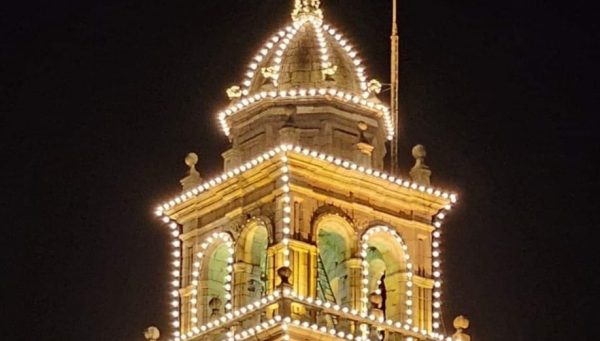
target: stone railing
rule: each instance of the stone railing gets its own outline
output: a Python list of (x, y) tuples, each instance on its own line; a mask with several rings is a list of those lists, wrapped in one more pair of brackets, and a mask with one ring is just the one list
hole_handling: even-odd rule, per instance
[(277, 333), (278, 328), (285, 331), (290, 327), (294, 327), (309, 333), (322, 334), (327, 337), (321, 339), (341, 339), (359, 341), (375, 340), (404, 341), (415, 340), (433, 341), (448, 340), (445, 336), (419, 329), (408, 324), (386, 320), (380, 317), (377, 309), (371, 309), (369, 314), (312, 298), (305, 298), (296, 294), (289, 288), (279, 288), (274, 292), (253, 303), (221, 316), (182, 336), (181, 340), (192, 340), (231, 341), (251, 339), (265, 339), (269, 336)]

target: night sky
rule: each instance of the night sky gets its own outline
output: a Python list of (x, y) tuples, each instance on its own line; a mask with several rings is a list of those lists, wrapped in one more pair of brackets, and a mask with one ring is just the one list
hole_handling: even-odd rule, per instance
[[(142, 329), (154, 323), (167, 335), (168, 233), (152, 213), (155, 205), (177, 193), (186, 169), (182, 159), (190, 150), (200, 154), (199, 170), (205, 178), (219, 173), (228, 142), (217, 127), (216, 112), (228, 103), (224, 90), (239, 81), (251, 57), (268, 37), (288, 21), (292, 0), (236, 1), (58, 0), (12, 2), (1, 10), (0, 123), (9, 132), (2, 135), (4, 194), (3, 244), (8, 257), (3, 257), (3, 285), (8, 284), (8, 329), (1, 333), (6, 340), (77, 340), (122, 341), (143, 340)], [(595, 230), (598, 225), (598, 181), (592, 157), (598, 153), (597, 125), (592, 116), (599, 106), (599, 26), (595, 9), (581, 1), (458, 1), (400, 0), (401, 80), (401, 163), (404, 176), (411, 165), (410, 147), (418, 143), (426, 144), (434, 185), (459, 192), (459, 204), (448, 220), (444, 237), (445, 321), (450, 334), (452, 318), (461, 312), (471, 318), (473, 341), (594, 340), (593, 302), (599, 288)], [(357, 45), (372, 77), (388, 80), (390, 0), (323, 0), (326, 18)]]

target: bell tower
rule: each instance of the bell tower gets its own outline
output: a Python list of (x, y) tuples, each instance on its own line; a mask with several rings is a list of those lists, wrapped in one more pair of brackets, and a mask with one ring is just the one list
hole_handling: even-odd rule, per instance
[(376, 97), (382, 86), (377, 80), (370, 80), (354, 46), (337, 29), (326, 23), (318, 0), (295, 0), (290, 24), (270, 37), (250, 62), (241, 82), (226, 90), (230, 102), (217, 116), (225, 135), (229, 137), (232, 146), (223, 153), (224, 172), (206, 181), (196, 169), (199, 157), (191, 152), (185, 160), (189, 169), (188, 176), (181, 180), (182, 192), (156, 208), (155, 213), (170, 229), (172, 236), (172, 340), (310, 340), (446, 340), (440, 328), (442, 299), (441, 244), (442, 223), (457, 199), (456, 195), (430, 185), (431, 170), (425, 164), (425, 148), (417, 145), (413, 152), (416, 161), (408, 179), (382, 171), (387, 142), (395, 133), (389, 108)]

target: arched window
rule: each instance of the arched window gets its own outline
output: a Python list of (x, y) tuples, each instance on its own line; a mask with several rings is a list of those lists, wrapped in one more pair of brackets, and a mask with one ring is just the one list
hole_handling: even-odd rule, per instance
[(198, 284), (192, 293), (192, 302), (197, 302), (192, 311), (192, 325), (197, 325), (202, 324), (219, 317), (231, 309), (231, 299), (232, 301), (231, 289), (233, 253), (233, 241), (229, 234), (221, 232), (222, 233), (215, 233), (200, 244), (200, 252), (197, 253), (198, 261), (195, 263), (196, 271), (194, 271), (193, 278)]
[(266, 225), (259, 221), (253, 221), (246, 226), (242, 232), (236, 246), (235, 295), (236, 299), (235, 302), (236, 307), (241, 307), (254, 302), (262, 296), (266, 294), (267, 290), (268, 271), (267, 266), (268, 262), (267, 255), (267, 250), (269, 242), (269, 235)]
[[(267, 294), (269, 277), (268, 260), (269, 231), (266, 224), (261, 220), (253, 220), (248, 223), (242, 231), (236, 245), (236, 257), (234, 267), (234, 304), (236, 308), (239, 308), (255, 302), (263, 296)], [(260, 322), (260, 314), (253, 317), (242, 322), (242, 328), (249, 328)]]
[(225, 287), (226, 282), (226, 278), (229, 274), (228, 269), (228, 258), (232, 256), (229, 254), (227, 246), (223, 243), (219, 243), (205, 258), (206, 270), (202, 272), (206, 274), (205, 282), (206, 294), (204, 297), (204, 304), (205, 310), (204, 315), (209, 320), (223, 315), (225, 305), (228, 300), (226, 297), (227, 291)]
[(350, 291), (349, 272), (347, 261), (352, 258), (352, 251), (355, 239), (352, 228), (348, 221), (341, 217), (336, 215), (327, 215), (319, 219), (316, 226), (317, 236), (316, 240), (318, 252), (317, 257), (317, 296), (324, 301), (329, 301), (344, 306), (349, 306), (352, 299)]
[(382, 308), (386, 318), (395, 321), (412, 321), (412, 270), (405, 244), (399, 235), (391, 229), (386, 227), (376, 227), (367, 231), (362, 239), (362, 251), (361, 255), (367, 266), (368, 271), (364, 272), (368, 293), (376, 292), (382, 296), (383, 300)]

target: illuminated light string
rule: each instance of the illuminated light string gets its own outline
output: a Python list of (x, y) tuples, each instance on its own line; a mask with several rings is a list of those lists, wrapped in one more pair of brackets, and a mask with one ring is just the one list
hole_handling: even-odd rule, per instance
[(259, 155), (253, 159), (234, 169), (224, 173), (194, 188), (159, 205), (155, 210), (155, 214), (160, 217), (164, 215), (166, 210), (170, 210), (179, 205), (184, 203), (216, 186), (230, 179), (238, 176), (273, 158), (283, 152), (294, 153), (299, 154), (331, 163), (349, 170), (355, 171), (377, 178), (385, 180), (394, 185), (442, 198), (449, 201), (453, 204), (457, 201), (457, 194), (451, 193), (392, 176), (384, 172), (361, 166), (353, 162), (324, 153), (297, 145), (283, 144)]
[(326, 72), (325, 71), (333, 67), (334, 67), (330, 61), (329, 52), (326, 39), (325, 39), (321, 25), (317, 25), (313, 23), (313, 28), (316, 34), (319, 47), (322, 71)]
[[(227, 336), (228, 336), (227, 341), (243, 340), (272, 327), (284, 320), (280, 315), (277, 315), (265, 322), (259, 323), (255, 326), (242, 331), (236, 334), (229, 332)], [(287, 332), (287, 328), (287, 323), (283, 323), (286, 327), (281, 329), (284, 329), (284, 334), (282, 340), (289, 340), (289, 336)]]
[(252, 81), (256, 74), (259, 70), (260, 63), (264, 60), (274, 46), (286, 35), (286, 31), (291, 27), (289, 26), (272, 36), (259, 51), (252, 60), (248, 67), (248, 69), (245, 74), (245, 78), (242, 83), (243, 86), (242, 91), (242, 95), (244, 96), (248, 95), (249, 91)]
[(435, 229), (432, 234), (433, 235), (432, 242), (432, 262), (434, 282), (433, 294), (433, 304), (432, 302), (433, 309), (432, 313), (433, 323), (433, 329), (438, 330), (441, 326), (442, 292), (442, 287), (441, 274), (442, 276), (441, 266), (442, 262), (441, 257), (441, 246), (442, 224), (447, 214), (452, 208), (452, 204), (448, 204), (433, 218), (433, 226)]
[(452, 339), (434, 331), (430, 332), (424, 329), (420, 329), (416, 326), (413, 326), (407, 323), (403, 323), (398, 321), (394, 321), (389, 319), (377, 318), (375, 316), (364, 311), (358, 311), (355, 309), (350, 309), (347, 307), (341, 307), (338, 305), (327, 301), (323, 301), (319, 299), (315, 299), (311, 297), (306, 298), (293, 292), (287, 292), (283, 291), (283, 296), (289, 296), (300, 302), (305, 303), (309, 305), (331, 309), (337, 312), (340, 312), (351, 315), (357, 318), (368, 319), (371, 324), (380, 327), (393, 327), (418, 334), (424, 337), (429, 337), (434, 339), (451, 341)]
[(291, 203), (289, 180), (289, 173), (288, 158), (286, 154), (284, 154), (281, 159), (283, 163), (283, 165), (281, 169), (282, 175), (280, 179), (282, 183), (282, 190), (283, 194), (282, 199), (283, 206), (282, 219), (282, 235), (283, 233), (282, 244), (284, 245), (283, 250), (283, 266), (288, 267), (290, 266), (289, 255), (290, 255), (289, 244), (289, 239), (291, 231), (290, 225), (291, 221), (291, 208), (290, 201)]
[[(250, 328), (244, 330), (236, 334), (229, 334), (227, 340), (232, 341), (245, 340), (253, 337), (261, 332), (274, 326), (280, 322), (282, 323), (282, 329), (286, 332), (284, 337), (282, 340), (289, 340), (289, 335), (287, 332), (289, 330), (289, 326), (293, 326), (304, 329), (313, 333), (318, 333), (332, 337), (331, 336), (344, 340), (363, 341), (368, 341), (371, 339), (367, 336), (356, 336), (349, 332), (339, 331), (336, 329), (314, 323), (310, 323), (306, 321), (301, 321), (296, 319), (292, 319), (288, 317), (283, 318), (277, 314), (274, 318)], [(443, 337), (435, 337), (436, 340), (441, 340), (452, 341), (451, 337)], [(407, 337), (406, 341), (414, 341), (414, 337)], [(425, 337), (432, 337), (428, 335), (422, 335)]]
[(285, 51), (286, 51), (288, 46), (296, 35), (297, 31), (296, 29), (290, 27), (286, 28), (287, 34), (279, 45), (279, 47), (275, 54), (276, 55), (274, 59), (275, 64), (274, 69), (275, 69), (274, 84), (276, 86), (278, 85), (278, 81), (281, 69), (281, 65)]
[(377, 226), (369, 229), (362, 236), (361, 248), (360, 257), (361, 255), (362, 273), (362, 299), (361, 297), (363, 311), (366, 311), (367, 307), (369, 290), (369, 264), (367, 260), (367, 252), (369, 239), (375, 234), (380, 233), (384, 233), (389, 235), (399, 244), (403, 251), (404, 259), (406, 263), (407, 270), (406, 274), (408, 278), (405, 284), (406, 286), (406, 291), (405, 310), (407, 317), (405, 322), (411, 326), (413, 322), (412, 318), (413, 312), (412, 308), (413, 304), (412, 298), (413, 294), (413, 268), (408, 251), (408, 248), (404, 241), (396, 231), (386, 226)]
[(398, 321), (393, 321), (389, 319), (377, 318), (373, 314), (368, 314), (364, 311), (358, 311), (355, 309), (350, 309), (347, 307), (341, 307), (338, 305), (327, 301), (323, 301), (317, 298), (307, 297), (306, 298), (288, 289), (282, 292), (283, 297), (288, 296), (301, 303), (322, 308), (334, 310), (336, 313), (340, 312), (345, 314), (349, 314), (358, 319), (364, 319), (368, 320), (368, 323), (377, 327), (393, 327), (399, 329), (403, 329), (408, 332), (418, 334), (422, 337), (427, 337), (439, 340), (444, 340), (445, 336), (437, 332), (429, 332), (425, 329), (420, 329), (416, 326), (412, 326), (407, 323), (403, 323)]
[[(297, 301), (308, 305), (332, 310), (353, 316), (357, 318), (367, 319), (369, 323), (373, 324), (377, 327), (393, 327), (407, 331), (421, 334), (421, 336), (440, 340), (444, 340), (445, 336), (436, 332), (429, 332), (424, 329), (419, 330), (419, 328), (406, 323), (395, 321), (389, 319), (377, 318), (373, 315), (366, 314), (367, 312), (340, 306), (327, 301), (323, 301), (317, 298), (309, 297), (305, 297), (287, 289), (282, 290), (284, 291), (276, 290), (271, 294), (260, 299), (246, 306), (225, 314), (218, 319), (211, 321), (197, 329), (194, 333), (182, 336), (182, 340), (188, 339), (213, 330), (237, 318), (243, 317), (247, 313), (263, 309), (274, 303), (282, 297), (290, 297)], [(266, 323), (258, 324), (254, 327), (246, 330), (248, 336), (267, 328)], [(281, 319), (274, 319), (269, 324), (273, 325)], [(354, 340), (361, 340), (358, 335)], [(312, 328), (315, 328), (316, 324), (312, 324)], [(306, 321), (301, 324), (306, 326)], [(243, 332), (238, 334), (243, 336)], [(335, 336), (339, 336), (338, 331)], [(323, 326), (318, 328), (322, 330)], [(449, 337), (445, 339), (451, 340)]]
[(170, 284), (172, 289), (170, 293), (171, 299), (170, 304), (171, 308), (170, 313), (172, 319), (171, 324), (174, 328), (173, 337), (174, 335), (174, 340), (179, 341), (180, 333), (179, 329), (180, 325), (180, 297), (179, 290), (181, 286), (180, 282), (181, 270), (181, 241), (178, 239), (181, 233), (180, 228), (176, 221), (173, 220), (166, 216), (162, 216), (162, 221), (168, 226), (171, 231), (173, 251), (171, 252), (172, 258), (172, 269), (171, 273), (172, 279)]
[[(369, 320), (367, 322), (377, 327), (392, 327), (410, 332), (421, 334), (421, 336), (439, 340), (452, 340), (439, 333), (435, 332), (429, 332), (424, 329), (419, 330), (418, 327), (388, 319), (377, 318), (373, 315), (368, 315), (366, 312), (339, 306), (330, 302), (311, 297), (305, 297), (287, 289), (282, 290), (284, 291), (277, 290), (255, 302), (231, 312), (229, 312), (217, 319), (213, 320), (202, 326), (190, 336), (186, 335), (181, 336), (181, 340), (185, 340), (190, 338), (195, 337), (222, 327), (236, 319), (244, 317), (248, 313), (263, 309), (275, 303), (282, 297), (289, 297), (298, 302), (311, 306), (329, 309), (358, 318)], [(282, 321), (282, 318), (276, 316), (268, 321), (258, 323), (253, 327), (234, 335), (230, 330), (227, 334), (229, 341), (232, 337), (236, 340), (243, 339), (254, 335)], [(327, 327), (321, 326), (317, 324), (311, 324), (310, 327), (312, 331), (320, 331), (327, 330), (331, 336), (332, 329), (322, 329)], [(293, 324), (305, 327), (309, 325), (308, 322), (292, 321)], [(357, 336), (352, 339), (358, 341), (368, 339)], [(335, 331), (335, 336), (339, 336), (341, 332)], [(406, 340), (410, 340), (409, 336)]]
[(319, 88), (303, 88), (275, 91), (277, 90), (266, 91), (262, 91), (253, 95), (243, 97), (237, 102), (218, 114), (219, 121), (223, 131), (228, 137), (230, 133), (230, 128), (227, 122), (227, 118), (235, 114), (252, 105), (275, 99), (323, 99), (345, 103), (351, 103), (364, 109), (376, 112), (383, 117), (387, 133), (387, 139), (391, 140), (394, 135), (394, 129), (391, 120), (390, 112), (389, 108), (378, 101), (364, 98), (360, 95), (356, 95), (349, 92), (331, 87), (323, 87)]
[(209, 247), (223, 241), (226, 245), (228, 254), (226, 270), (226, 273), (224, 277), (225, 301), (225, 313), (228, 313), (232, 307), (232, 288), (233, 264), (233, 255), (234, 253), (232, 237), (228, 233), (222, 232), (215, 232), (204, 240), (200, 245), (201, 251), (196, 254), (196, 259), (193, 264), (192, 281), (192, 286), (193, 286), (191, 298), (191, 310), (190, 319), (192, 330), (188, 332), (188, 336), (192, 336), (194, 329), (197, 329), (198, 321), (197, 315), (199, 306), (198, 297), (200, 269), (204, 254)]
[[(324, 25), (323, 27), (328, 34), (337, 42), (348, 55), (352, 61), (355, 67), (355, 71), (358, 78), (360, 82), (360, 87), (363, 93), (362, 94), (364, 98), (370, 97), (369, 96), (367, 78), (365, 68), (361, 66), (362, 60), (357, 57), (358, 54), (348, 42), (341, 33), (338, 33), (337, 30), (329, 25)], [(393, 136), (393, 130), (392, 133)]]
[(277, 301), (281, 296), (280, 291), (275, 291), (274, 293), (264, 297), (252, 303), (233, 311), (228, 312), (219, 318), (211, 321), (199, 327), (195, 328), (192, 332), (182, 336), (181, 340), (189, 339), (218, 328), (234, 319), (241, 317), (250, 312), (263, 309)]
[(280, 43), (279, 42), (278, 48), (275, 52), (274, 65), (272, 66), (274, 74), (272, 76), (274, 85), (278, 87), (278, 81), (281, 69), (281, 65), (284, 54), (288, 46), (295, 36), (297, 31), (294, 27), (289, 26), (285, 29), (287, 33), (284, 36)]

